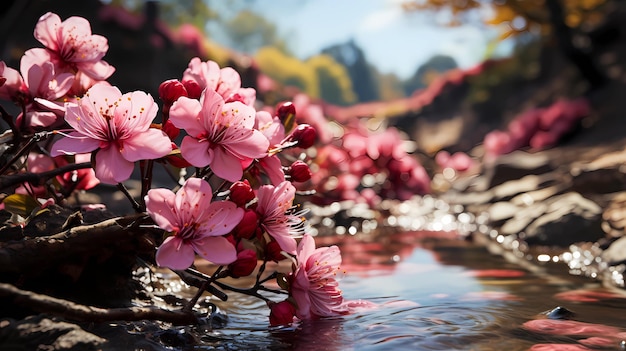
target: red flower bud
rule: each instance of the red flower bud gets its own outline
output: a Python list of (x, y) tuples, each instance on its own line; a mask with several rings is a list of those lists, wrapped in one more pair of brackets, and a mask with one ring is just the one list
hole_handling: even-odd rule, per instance
[(174, 126), (172, 122), (168, 120), (161, 126), (162, 131), (166, 133), (171, 140), (173, 140), (177, 138), (180, 133), (180, 129)]
[(304, 161), (296, 160), (290, 167), (288, 173), (292, 180), (296, 182), (303, 182), (307, 181), (312, 178), (312, 173), (308, 165)]
[(297, 143), (295, 146), (305, 149), (313, 146), (317, 138), (317, 133), (315, 129), (311, 126), (307, 124), (299, 124), (285, 141), (296, 141)]
[(287, 300), (276, 303), (269, 303), (270, 313), (269, 318), (271, 326), (274, 326), (291, 324), (296, 313), (296, 309), (294, 305)]
[(167, 80), (160, 84), (158, 91), (159, 95), (161, 99), (166, 105), (170, 105), (174, 103), (179, 97), (184, 96), (188, 96), (187, 91), (184, 85), (179, 81), (175, 79)]
[(247, 276), (251, 274), (255, 269), (257, 265), (257, 256), (255, 251), (250, 249), (245, 249), (239, 252), (238, 252), (236, 261), (228, 265), (228, 271), (230, 276), (236, 278)]
[(244, 215), (242, 219), (239, 223), (232, 231), (233, 236), (236, 238), (250, 239), (255, 234), (258, 227), (258, 217), (256, 211), (248, 209), (244, 211)]
[(286, 259), (286, 256), (283, 255), (282, 252), (283, 251), (279, 244), (275, 241), (270, 241), (266, 246), (266, 248), (265, 255), (268, 260), (271, 260), (277, 262)]
[(287, 102), (282, 102), (277, 105), (276, 110), (276, 116), (278, 116), (286, 131), (290, 131), (293, 127), (295, 120), (296, 112), (295, 105), (290, 101), (285, 101)]
[(230, 200), (236, 204), (240, 207), (245, 207), (246, 204), (255, 198), (255, 194), (247, 180), (242, 181), (238, 181), (232, 184), (230, 188), (230, 197), (229, 195)]
[(190, 98), (196, 99), (200, 98), (201, 95), (203, 90), (197, 82), (192, 80), (186, 80), (182, 82), (187, 92), (187, 96)]

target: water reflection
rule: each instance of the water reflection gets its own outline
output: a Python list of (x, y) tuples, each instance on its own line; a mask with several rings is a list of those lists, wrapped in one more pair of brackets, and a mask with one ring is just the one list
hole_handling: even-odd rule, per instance
[[(533, 272), (523, 270), (452, 233), (430, 232), (409, 232), (378, 238), (351, 236), (334, 237), (326, 240), (339, 242), (349, 274), (342, 284), (347, 298), (368, 298), (382, 305), (380, 309), (342, 318), (339, 326), (337, 321), (329, 322), (335, 335), (330, 349), (347, 349), (370, 350), (405, 349), (420, 350), (556, 350), (571, 346), (580, 349), (620, 350), (620, 333), (600, 346), (594, 344), (598, 331), (617, 330), (626, 323), (626, 318), (620, 311), (626, 304), (621, 295), (605, 291), (595, 282), (567, 274), (563, 266), (561, 271), (549, 268)], [(572, 335), (570, 330), (556, 328), (551, 334), (527, 328), (530, 322), (547, 318), (542, 312), (564, 305), (575, 312), (574, 319), (599, 327), (590, 329), (583, 335)], [(292, 335), (295, 345), (306, 344), (307, 336), (314, 335), (317, 321), (305, 328), (296, 330)]]
[[(342, 249), (344, 268), (349, 272), (341, 283), (347, 299), (367, 299), (378, 304), (379, 308), (337, 318), (306, 322), (286, 328), (268, 328), (268, 312), (262, 301), (231, 293), (228, 303), (210, 299), (225, 316), (222, 325), (215, 324), (211, 327), (180, 329), (195, 336), (196, 343), (185, 347), (169, 344), (167, 349), (282, 350), (508, 350), (623, 350), (620, 345), (625, 336), (626, 316), (622, 312), (626, 305), (623, 295), (603, 289), (594, 281), (568, 274), (567, 267), (547, 267), (541, 270), (524, 270), (500, 257), (489, 254), (484, 247), (476, 245), (455, 233), (427, 232), (420, 231), (377, 236), (367, 235), (348, 235), (316, 238), (318, 245), (336, 244)], [(568, 314), (543, 314), (560, 305), (573, 312), (571, 320), (554, 318), (567, 318)]]

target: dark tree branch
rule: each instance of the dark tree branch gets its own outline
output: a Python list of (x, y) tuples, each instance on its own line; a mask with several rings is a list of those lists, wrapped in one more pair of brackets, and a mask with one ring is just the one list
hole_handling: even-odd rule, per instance
[(573, 43), (573, 37), (571, 29), (565, 22), (565, 16), (563, 7), (560, 0), (546, 0), (545, 6), (547, 7), (551, 24), (553, 28), (554, 34), (560, 48), (564, 54), (577, 68), (581, 74), (590, 84), (592, 89), (600, 87), (606, 82), (606, 78), (598, 69), (591, 56), (579, 48), (575, 47)]
[(155, 230), (162, 233), (162, 229), (140, 228), (137, 224), (147, 217), (144, 213), (110, 219), (94, 224), (74, 227), (53, 235), (20, 241), (14, 241), (0, 244), (0, 273), (7, 273), (20, 274), (35, 270), (39, 270), (43, 267), (48, 267), (75, 255), (91, 252), (95, 252), (107, 246), (118, 245), (128, 242), (145, 235)]
[(70, 301), (19, 289), (10, 284), (0, 283), (0, 296), (11, 298), (15, 304), (43, 313), (51, 314), (71, 320), (85, 322), (100, 322), (121, 321), (158, 320), (178, 325), (198, 324), (198, 319), (193, 312), (175, 311), (166, 310), (152, 307), (141, 307), (115, 308), (107, 309), (78, 304)]
[(92, 166), (90, 162), (83, 162), (85, 163), (69, 164), (46, 172), (34, 173), (21, 173), (3, 176), (0, 177), (0, 191), (4, 190), (7, 188), (27, 182), (35, 186), (42, 185), (47, 181), (52, 178), (63, 174), (69, 172), (81, 169), (89, 168)]

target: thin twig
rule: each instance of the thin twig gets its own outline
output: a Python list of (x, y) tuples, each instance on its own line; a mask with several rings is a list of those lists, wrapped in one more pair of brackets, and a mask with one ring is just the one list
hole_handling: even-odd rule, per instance
[(75, 321), (88, 322), (100, 322), (121, 321), (158, 320), (178, 325), (198, 324), (198, 319), (192, 312), (184, 311), (173, 311), (150, 307), (142, 307), (114, 308), (108, 309), (74, 303), (70, 301), (19, 289), (10, 284), (0, 283), (0, 296), (12, 298), (14, 303), (41, 313), (47, 313)]
[(0, 107), (0, 114), (2, 118), (9, 126), (13, 134), (13, 142), (14, 144), (18, 144), (18, 143), (21, 138), (21, 133), (20, 131), (15, 124), (13, 120), (13, 117), (8, 113), (6, 111), (1, 105)]
[(141, 185), (140, 200), (143, 206), (145, 207), (144, 198), (147, 194), (148, 190), (150, 190), (152, 185), (153, 172), (154, 164), (154, 160), (145, 160), (145, 167), (141, 167), (142, 173)]
[[(183, 271), (179, 270), (171, 270), (175, 273), (187, 284), (194, 287), (199, 288), (207, 281), (212, 277), (196, 270), (191, 268), (189, 268)], [(211, 285), (206, 286), (206, 291), (210, 293), (218, 298), (223, 301), (227, 301), (229, 297), (225, 293), (215, 287)]]
[(24, 153), (28, 153), (32, 147), (33, 147), (36, 142), (35, 138), (33, 137), (20, 148), (16, 153), (0, 170), (0, 175), (4, 174)]
[(225, 266), (219, 266), (213, 275), (208, 278), (198, 289), (195, 296), (188, 302), (186, 306), (184, 306), (183, 310), (190, 311), (191, 311), (201, 296), (208, 287), (214, 282), (217, 277), (219, 277), (219, 274), (224, 267)]
[(130, 201), (133, 208), (137, 213), (140, 213), (144, 211), (142, 207), (133, 197), (123, 183), (119, 183), (118, 182), (117, 187), (128, 199)]

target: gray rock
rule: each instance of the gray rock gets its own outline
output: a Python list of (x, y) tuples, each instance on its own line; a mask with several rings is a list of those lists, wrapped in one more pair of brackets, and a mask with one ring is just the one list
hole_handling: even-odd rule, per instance
[(503, 224), (499, 231), (502, 234), (509, 235), (514, 234), (518, 234), (522, 232), (533, 222), (538, 218), (544, 214), (548, 209), (548, 204), (544, 203), (536, 203), (524, 208), (522, 208), (516, 213), (514, 217), (507, 221)]
[(522, 151), (516, 151), (509, 154), (498, 157), (494, 164), (485, 170), (485, 176), (488, 180), (488, 189), (509, 181), (521, 178), (528, 175), (537, 175), (553, 171), (554, 169), (550, 162), (550, 158), (546, 155), (542, 154), (532, 154)]
[(508, 200), (518, 195), (539, 189), (550, 185), (557, 179), (551, 174), (547, 174), (543, 175), (528, 175), (516, 180), (511, 180), (504, 183), (493, 188), (492, 191), (496, 200)]
[(586, 170), (584, 169), (579, 172), (574, 172), (572, 190), (582, 193), (604, 194), (626, 190), (626, 174), (619, 168), (606, 168)]
[(497, 202), (490, 206), (487, 212), (489, 215), (490, 224), (495, 226), (497, 223), (505, 221), (510, 219), (514, 217), (516, 213), (520, 211), (520, 207), (515, 205), (510, 202)]
[(604, 233), (601, 228), (601, 220), (602, 210), (596, 203), (583, 197), (579, 194), (574, 192), (570, 192), (550, 199), (546, 213), (540, 216), (525, 229), (525, 241), (530, 245), (542, 245), (566, 247), (571, 244), (581, 242), (595, 241), (603, 237)]
[(601, 256), (602, 260), (612, 266), (618, 265), (626, 262), (626, 237), (621, 237), (613, 242), (606, 250), (604, 250)]
[(542, 201), (544, 201), (556, 195), (565, 190), (568, 187), (562, 183), (560, 183), (553, 186), (523, 193), (516, 196), (511, 199), (510, 202), (518, 206), (526, 206)]
[(29, 317), (18, 321), (7, 319), (0, 321), (0, 338), (3, 350), (27, 351), (38, 350), (44, 351), (69, 350), (98, 350), (107, 340), (86, 331), (77, 325), (39, 315)]

